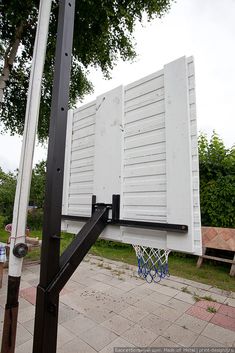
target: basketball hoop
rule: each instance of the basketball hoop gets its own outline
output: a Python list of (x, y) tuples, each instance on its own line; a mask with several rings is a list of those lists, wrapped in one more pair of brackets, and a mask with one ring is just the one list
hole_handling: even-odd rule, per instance
[(148, 247), (137, 245), (133, 245), (137, 257), (138, 265), (138, 272), (139, 276), (144, 278), (148, 283), (155, 282), (159, 282), (162, 278), (169, 277), (168, 262), (168, 257), (170, 250), (159, 249)]

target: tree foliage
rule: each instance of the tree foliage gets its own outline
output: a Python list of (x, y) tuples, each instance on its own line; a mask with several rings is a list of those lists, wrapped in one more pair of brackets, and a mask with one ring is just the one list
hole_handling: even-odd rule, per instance
[[(160, 17), (168, 11), (173, 0), (117, 0), (113, 1), (105, 0), (80, 0), (76, 3), (72, 66), (70, 92), (70, 106), (74, 106), (76, 100), (92, 90), (92, 84), (87, 78), (89, 67), (100, 67), (104, 75), (108, 77), (117, 59), (130, 60), (135, 57), (134, 42), (133, 35), (136, 21), (142, 21), (143, 15), (147, 14), (149, 20), (155, 17)], [(4, 99), (2, 103), (1, 120), (5, 130), (9, 131), (13, 134), (17, 133), (22, 134), (24, 125), (24, 117), (26, 102), (26, 97), (30, 71), (30, 62), (32, 57), (38, 12), (39, 0), (1, 0), (0, 31), (2, 33), (0, 41), (0, 67), (4, 74), (1, 78), (0, 87), (6, 85), (4, 89)], [(44, 140), (48, 135), (49, 116), (51, 97), (57, 22), (58, 8), (58, 0), (54, 0), (50, 20), (50, 27), (47, 48), (47, 52), (42, 85), (42, 92), (38, 136), (40, 140)]]
[(16, 174), (9, 172), (10, 173), (5, 173), (0, 166), (0, 215), (1, 215), (5, 218), (5, 222), (7, 223), (11, 222), (13, 210), (14, 201), (16, 185)]
[[(17, 171), (14, 173), (9, 172), (7, 173), (3, 171), (0, 166), (0, 215), (5, 218), (5, 223), (11, 223), (12, 221), (13, 210), (15, 194), (17, 177)], [(44, 203), (45, 191), (46, 165), (46, 161), (42, 161), (36, 164), (32, 172), (32, 179), (31, 186), (29, 203), (35, 206), (39, 209), (43, 208)], [(39, 222), (37, 218), (39, 218), (41, 223), (42, 218), (41, 211), (33, 213), (30, 218), (30, 224), (32, 228), (32, 223)]]
[(32, 178), (30, 194), (30, 202), (38, 208), (43, 208), (44, 204), (45, 193), (46, 173), (46, 161), (42, 161), (35, 165), (35, 166), (32, 173)]
[(222, 141), (215, 132), (214, 132), (210, 140), (208, 140), (207, 136), (203, 134), (199, 135), (199, 159), (200, 181), (200, 193), (201, 215), (203, 225), (223, 227), (235, 227), (235, 148), (226, 149)]

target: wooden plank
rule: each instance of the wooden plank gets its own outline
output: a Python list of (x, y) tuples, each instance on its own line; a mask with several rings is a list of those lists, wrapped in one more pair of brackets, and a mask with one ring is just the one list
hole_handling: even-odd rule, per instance
[(202, 255), (201, 257), (207, 259), (219, 261), (228, 263), (235, 264), (235, 259), (232, 260), (218, 257), (206, 255)]
[(230, 276), (235, 276), (235, 253), (234, 256), (233, 260), (234, 262), (231, 267), (230, 272)]
[(102, 95), (97, 98), (96, 111), (95, 151), (94, 164), (94, 195), (96, 195), (96, 202), (110, 203), (112, 199), (112, 194), (121, 194), (121, 175), (122, 153), (121, 144), (123, 131), (120, 128), (123, 122), (123, 87), (119, 85), (119, 87)]
[(188, 93), (188, 75), (186, 59), (187, 58), (183, 57), (171, 63), (164, 66), (164, 72), (165, 100), (166, 152), (167, 162), (166, 166), (167, 182), (167, 220), (169, 223), (184, 224), (188, 224), (188, 233), (180, 236), (180, 241), (174, 232), (167, 235), (167, 244), (170, 249), (174, 249), (179, 251), (194, 252), (193, 218), (192, 185), (192, 156), (190, 132), (189, 106)]

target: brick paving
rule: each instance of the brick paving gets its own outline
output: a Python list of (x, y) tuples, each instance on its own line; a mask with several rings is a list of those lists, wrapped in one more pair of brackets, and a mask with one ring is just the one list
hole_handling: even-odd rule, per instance
[(201, 300), (197, 302), (196, 302), (192, 307), (187, 310), (187, 314), (188, 314), (197, 318), (205, 321), (210, 322), (219, 326), (226, 328), (230, 330), (235, 331), (235, 308), (228, 305), (222, 304), (216, 302), (205, 300)]
[[(226, 292), (207, 285), (173, 276), (158, 283), (147, 283), (136, 275), (136, 267), (121, 263), (88, 255), (60, 294), (60, 305), (57, 350), (58, 353), (111, 353), (115, 347), (235, 347), (235, 292)], [(32, 338), (34, 326), (34, 315), (36, 295), (36, 285), (38, 281), (39, 271), (39, 265), (24, 266), (21, 284), (16, 353), (32, 353)], [(0, 333), (1, 335), (6, 295), (6, 272), (3, 281), (3, 287), (0, 291)], [(195, 301), (194, 294), (212, 299), (212, 301), (204, 300)]]

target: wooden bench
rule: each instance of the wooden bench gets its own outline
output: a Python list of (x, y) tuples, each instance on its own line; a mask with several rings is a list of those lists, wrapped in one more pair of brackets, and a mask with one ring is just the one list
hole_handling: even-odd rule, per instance
[[(207, 259), (219, 261), (231, 264), (230, 275), (235, 277), (235, 229), (230, 228), (208, 227), (202, 227), (202, 247), (203, 255), (198, 258), (197, 265), (198, 269), (202, 265), (203, 259)], [(222, 250), (230, 251), (234, 253), (233, 259), (229, 259), (225, 258), (206, 255), (207, 248)]]

